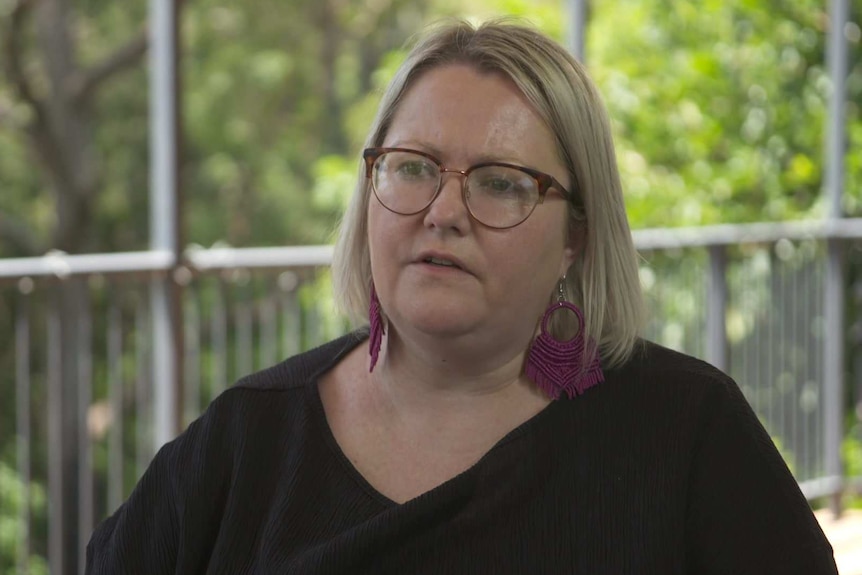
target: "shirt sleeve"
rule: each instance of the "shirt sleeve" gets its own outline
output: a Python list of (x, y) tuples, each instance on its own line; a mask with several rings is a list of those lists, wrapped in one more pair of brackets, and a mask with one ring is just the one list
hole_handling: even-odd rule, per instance
[(230, 458), (222, 441), (227, 425), (217, 414), (218, 398), (202, 417), (191, 424), (185, 432), (161, 448), (129, 497), (114, 513), (96, 528), (87, 547), (85, 573), (89, 575), (126, 574), (156, 575), (201, 572), (205, 570), (209, 554), (206, 542), (213, 540), (219, 526), (223, 507), (226, 481), (229, 476)]
[(735, 383), (728, 378), (716, 384), (704, 408), (704, 423), (693, 457), (687, 509), (687, 561), (690, 573), (709, 574), (838, 575), (831, 547), (794, 479), (771, 439)]

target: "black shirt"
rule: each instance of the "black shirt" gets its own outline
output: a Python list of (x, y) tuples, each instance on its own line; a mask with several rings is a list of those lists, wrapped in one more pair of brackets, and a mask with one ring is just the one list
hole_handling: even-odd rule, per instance
[(404, 504), (392, 502), (367, 483), (340, 450), (328, 426), (316, 384), (317, 378), (363, 339), (353, 333), (246, 378), (221, 395), (181, 436), (161, 449), (127, 502), (97, 528), (87, 549), (87, 573), (96, 574), (478, 574), (837, 574), (830, 547), (781, 457), (734, 382), (709, 364), (646, 342), (623, 367), (606, 371), (606, 381), (573, 399), (560, 399), (508, 434), (469, 470)]

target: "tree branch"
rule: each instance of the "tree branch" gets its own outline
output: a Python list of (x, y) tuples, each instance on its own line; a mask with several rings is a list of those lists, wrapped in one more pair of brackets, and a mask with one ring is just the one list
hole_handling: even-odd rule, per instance
[(148, 30), (146, 26), (141, 32), (124, 46), (118, 49), (96, 65), (76, 75), (70, 87), (70, 95), (75, 102), (81, 103), (89, 99), (101, 84), (123, 70), (136, 64), (147, 51), (149, 43)]
[(7, 73), (20, 99), (32, 107), (38, 116), (44, 117), (43, 105), (34, 94), (27, 77), (23, 70), (21, 47), (21, 33), (24, 27), (24, 20), (38, 0), (18, 0), (11, 12), (9, 26), (7, 27), (6, 40), (4, 47)]

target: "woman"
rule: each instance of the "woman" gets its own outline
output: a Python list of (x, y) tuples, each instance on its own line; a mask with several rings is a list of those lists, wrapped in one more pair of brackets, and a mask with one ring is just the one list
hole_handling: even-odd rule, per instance
[(506, 23), (453, 24), (436, 29), (411, 52), (384, 96), (363, 155), (359, 182), (339, 237), (333, 269), (339, 301), (350, 314), (368, 319), (370, 327), (249, 377), (218, 398), (186, 432), (160, 452), (128, 501), (96, 530), (88, 550), (89, 573), (664, 573), (836, 573), (831, 550), (790, 473), (733, 381), (699, 361), (637, 339), (642, 315), (635, 254), (625, 215), (607, 118), (596, 91), (581, 68), (564, 50), (535, 31)]

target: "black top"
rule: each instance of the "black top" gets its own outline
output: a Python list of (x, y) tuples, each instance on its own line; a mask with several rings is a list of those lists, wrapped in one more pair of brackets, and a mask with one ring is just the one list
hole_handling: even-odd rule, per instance
[(560, 399), (503, 438), (475, 466), (413, 500), (397, 505), (369, 485), (340, 450), (327, 424), (315, 380), (363, 339), (354, 333), (244, 379), (213, 401), (203, 416), (159, 452), (127, 502), (97, 528), (87, 549), (87, 574), (197, 574), (583, 574), (837, 574), (831, 549), (788, 469), (734, 382), (721, 372), (700, 361), (647, 342), (623, 368), (606, 371), (606, 381), (574, 399)]

